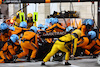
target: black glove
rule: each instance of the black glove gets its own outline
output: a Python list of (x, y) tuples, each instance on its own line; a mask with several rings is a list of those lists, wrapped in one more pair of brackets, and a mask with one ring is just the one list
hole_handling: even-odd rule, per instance
[(11, 39), (8, 39), (7, 41), (8, 45), (13, 45), (13, 41), (12, 43)]

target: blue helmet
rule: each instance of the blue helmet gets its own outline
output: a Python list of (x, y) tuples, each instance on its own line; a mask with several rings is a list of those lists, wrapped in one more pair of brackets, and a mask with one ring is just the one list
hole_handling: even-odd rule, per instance
[(32, 30), (36, 33), (37, 33), (37, 28), (34, 26), (33, 26), (29, 29)]
[(85, 19), (82, 23), (82, 24), (86, 24), (86, 21), (89, 19)]
[(43, 26), (44, 25), (40, 24), (38, 25), (39, 29), (40, 27), (43, 28)]
[(57, 23), (58, 22), (58, 18), (54, 18), (54, 23)]
[(21, 22), (19, 26), (23, 28), (27, 28), (27, 23), (25, 22)]
[(51, 22), (53, 26), (54, 22), (54, 18), (52, 16), (49, 20), (49, 24)]
[(44, 30), (49, 27), (46, 25), (44, 25), (43, 27), (43, 31)]
[(13, 27), (9, 27), (9, 29), (14, 31), (16, 29)]
[(95, 22), (91, 19), (89, 19), (86, 21), (86, 25), (88, 25), (88, 24), (92, 26), (94, 23)]
[(6, 23), (2, 23), (0, 27), (2, 31), (3, 30), (4, 30), (8, 28), (8, 25)]
[(14, 34), (13, 35), (12, 34), (10, 38), (13, 43), (15, 43), (17, 39), (18, 40), (19, 39), (18, 35)]
[(74, 30), (74, 28), (70, 26), (69, 25), (66, 29), (66, 32), (71, 32), (69, 31)]
[(88, 37), (89, 35), (91, 39), (94, 39), (96, 36), (96, 32), (94, 31), (89, 31), (88, 33)]

